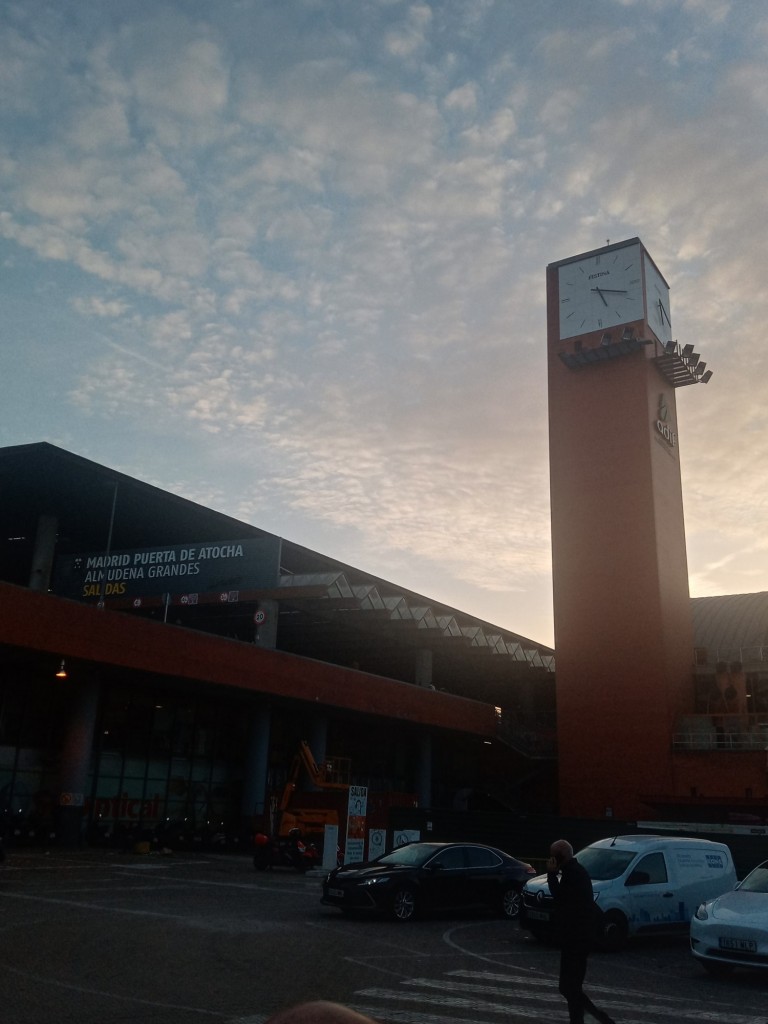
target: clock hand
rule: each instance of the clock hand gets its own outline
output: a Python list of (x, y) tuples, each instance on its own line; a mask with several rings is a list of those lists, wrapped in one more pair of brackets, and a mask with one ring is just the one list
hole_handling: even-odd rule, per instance
[(627, 294), (627, 290), (614, 289), (606, 288), (593, 288), (592, 291), (596, 291), (600, 293), (606, 292), (607, 293), (623, 294)]
[(609, 306), (603, 294), (603, 290), (596, 287), (590, 290), (597, 292), (606, 307)]

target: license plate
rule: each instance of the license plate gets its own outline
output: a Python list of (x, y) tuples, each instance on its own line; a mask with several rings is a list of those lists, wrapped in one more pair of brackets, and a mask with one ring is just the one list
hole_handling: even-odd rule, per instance
[(753, 953), (757, 951), (757, 943), (755, 940), (724, 937), (719, 937), (719, 948), (725, 950), (743, 952), (749, 952)]
[(335, 888), (329, 888), (327, 891), (329, 896), (335, 898), (344, 898), (344, 890), (339, 889)]
[(546, 921), (550, 921), (550, 916), (545, 912), (534, 910), (530, 910), (526, 909), (526, 916), (531, 919), (535, 920)]

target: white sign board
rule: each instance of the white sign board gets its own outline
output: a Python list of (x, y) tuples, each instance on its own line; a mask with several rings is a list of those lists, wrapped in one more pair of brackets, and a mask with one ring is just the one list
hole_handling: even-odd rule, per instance
[(420, 840), (421, 835), (419, 830), (400, 830), (393, 833), (393, 849), (406, 845), (411, 842), (416, 842)]
[(322, 867), (327, 870), (331, 870), (337, 866), (338, 848), (338, 825), (325, 824), (324, 829)]
[(372, 860), (377, 858), (386, 852), (386, 829), (371, 829), (368, 833), (368, 852), (367, 859)]
[(367, 802), (367, 787), (361, 786), (350, 786), (349, 793), (347, 815), (347, 828), (344, 859), (345, 864), (363, 861), (365, 857), (365, 841)]

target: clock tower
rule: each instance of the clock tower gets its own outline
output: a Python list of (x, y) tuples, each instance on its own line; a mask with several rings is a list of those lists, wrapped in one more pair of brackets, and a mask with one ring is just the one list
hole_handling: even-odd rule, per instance
[(681, 349), (673, 338), (669, 287), (638, 237), (551, 264), (547, 271), (549, 418), (553, 578), (561, 814), (582, 817), (644, 818), (651, 812), (642, 797), (671, 791), (673, 783), (672, 736), (678, 716), (693, 708), (693, 646), (677, 428), (676, 389), (711, 377), (690, 344)]

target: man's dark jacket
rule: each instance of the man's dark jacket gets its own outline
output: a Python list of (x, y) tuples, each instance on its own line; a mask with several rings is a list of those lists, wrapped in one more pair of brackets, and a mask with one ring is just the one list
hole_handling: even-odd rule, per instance
[(560, 875), (548, 873), (548, 886), (555, 902), (555, 922), (560, 942), (565, 946), (591, 948), (594, 939), (596, 919), (599, 913), (595, 904), (591, 880), (586, 870), (574, 857), (563, 866)]

